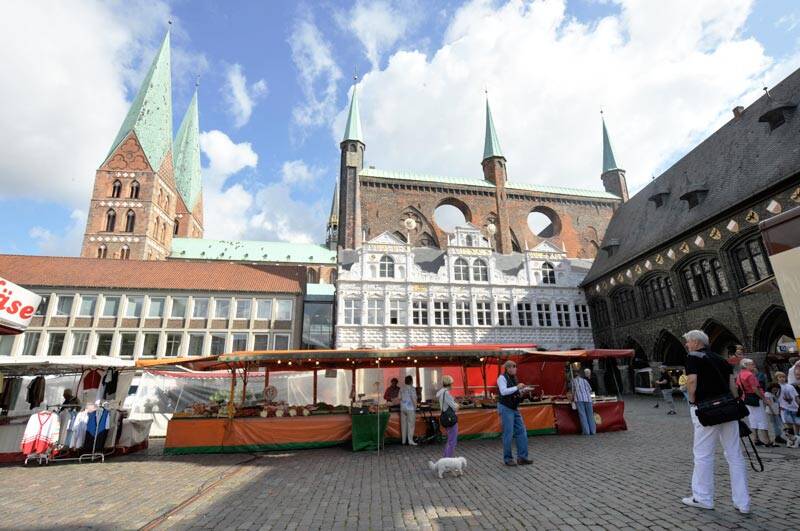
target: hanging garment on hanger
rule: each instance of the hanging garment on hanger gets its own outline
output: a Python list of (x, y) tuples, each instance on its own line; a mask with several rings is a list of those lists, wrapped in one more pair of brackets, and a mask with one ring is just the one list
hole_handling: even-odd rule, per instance
[(122, 413), (115, 409), (109, 409), (108, 426), (108, 433), (105, 442), (105, 448), (113, 448), (116, 444), (121, 423), (122, 417)]
[(79, 385), (79, 390), (97, 389), (100, 385), (102, 378), (103, 374), (100, 369), (91, 369), (84, 372), (81, 378)]
[(99, 408), (95, 411), (89, 412), (87, 421), (85, 438), (83, 448), (84, 452), (102, 452), (108, 432), (109, 411), (103, 408)]
[(45, 386), (45, 378), (42, 376), (37, 376), (29, 383), (28, 388), (26, 401), (30, 404), (30, 410), (40, 405), (44, 398)]
[(72, 424), (72, 433), (69, 447), (75, 449), (82, 448), (84, 442), (86, 431), (88, 418), (88, 414), (85, 410), (77, 413), (77, 414)]
[(52, 412), (48, 411), (40, 411), (30, 417), (25, 429), (20, 448), (23, 454), (28, 455), (35, 453), (43, 453), (52, 445), (57, 444), (60, 428), (60, 424), (58, 416)]
[(63, 407), (59, 415), (60, 429), (59, 433), (58, 444), (65, 447), (69, 448), (75, 420), (77, 416), (77, 411), (73, 408), (67, 409)]
[(119, 373), (118, 369), (111, 368), (105, 374), (102, 381), (104, 385), (104, 389), (102, 399), (110, 398), (115, 398), (118, 383)]

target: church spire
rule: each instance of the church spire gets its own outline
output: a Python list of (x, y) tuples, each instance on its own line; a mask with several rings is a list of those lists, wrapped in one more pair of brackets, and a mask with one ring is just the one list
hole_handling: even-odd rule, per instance
[(198, 91), (197, 87), (175, 137), (173, 157), (174, 163), (174, 174), (177, 188), (189, 212), (193, 210), (202, 193), (202, 182), (199, 137)]
[(127, 114), (106, 158), (111, 155), (130, 133), (134, 132), (151, 168), (157, 172), (172, 144), (171, 70), (170, 63), (170, 33), (168, 30), (155, 57)]
[(609, 137), (604, 118), (601, 111), (602, 132), (603, 140), (603, 165), (602, 172), (604, 173), (608, 171), (614, 170), (619, 168), (615, 159)]
[(364, 143), (361, 125), (357, 94), (357, 83), (354, 83), (350, 105), (343, 141), (356, 141)]
[(504, 157), (501, 150), (498, 138), (493, 121), (487, 94), (486, 103), (486, 125), (485, 136), (484, 153), (483, 158), (484, 160), (491, 157)]
[(339, 183), (337, 178), (333, 195), (327, 228), (326, 244), (330, 250), (335, 250), (337, 246), (338, 240), (339, 210)]

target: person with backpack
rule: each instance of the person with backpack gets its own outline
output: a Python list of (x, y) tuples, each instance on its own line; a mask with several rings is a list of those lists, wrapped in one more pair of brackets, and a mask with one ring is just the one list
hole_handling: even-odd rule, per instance
[(444, 450), (443, 457), (454, 457), (458, 436), (458, 425), (456, 413), (458, 406), (450, 391), (453, 383), (453, 378), (448, 375), (444, 375), (442, 379), (443, 387), (437, 392), (436, 397), (438, 398), (441, 412), (441, 425), (446, 429), (447, 439)]
[[(685, 505), (709, 510), (714, 508), (714, 458), (717, 442), (721, 444), (729, 466), (733, 505), (742, 514), (750, 513), (750, 499), (745, 462), (740, 449), (738, 419), (717, 419), (710, 423), (708, 417), (713, 417), (722, 404), (736, 404), (735, 399), (738, 393), (731, 365), (724, 358), (709, 350), (709, 339), (704, 331), (692, 330), (683, 335), (688, 354), (686, 362), (687, 388), (694, 434), (693, 445), (694, 467), (692, 477), (692, 495), (681, 499)], [(707, 425), (702, 424), (697, 412), (703, 413)]]
[[(498, 376), (497, 384), (500, 395), (497, 408), (502, 427), (503, 455), (504, 462), (506, 466), (528, 465), (533, 463), (528, 457), (528, 447), (527, 430), (522, 417), (518, 409), (522, 391), (526, 390), (527, 386), (517, 381), (517, 366), (514, 361), (509, 360), (504, 363), (504, 373)], [(516, 438), (517, 459), (515, 463), (512, 452), (512, 438)]]

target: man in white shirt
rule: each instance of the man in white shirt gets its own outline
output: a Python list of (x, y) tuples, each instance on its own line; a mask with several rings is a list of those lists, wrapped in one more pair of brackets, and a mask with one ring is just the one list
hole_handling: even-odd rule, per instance
[[(533, 464), (528, 458), (528, 449), (527, 430), (522, 417), (518, 410), (518, 406), (521, 399), (521, 392), (528, 388), (524, 384), (517, 382), (516, 377), (517, 367), (514, 361), (509, 360), (504, 363), (504, 373), (499, 376), (497, 382), (500, 395), (498, 403), (498, 413), (501, 419), (504, 456), (504, 463), (508, 466)], [(513, 459), (511, 442), (512, 438), (516, 438), (517, 458), (516, 463)]]

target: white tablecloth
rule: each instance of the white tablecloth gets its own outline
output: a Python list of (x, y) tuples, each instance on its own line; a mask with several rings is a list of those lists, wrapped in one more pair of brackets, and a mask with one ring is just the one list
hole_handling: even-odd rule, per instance
[(152, 420), (130, 419), (123, 419), (122, 427), (120, 436), (118, 446), (125, 448), (134, 446), (143, 442), (148, 439), (152, 422)]

